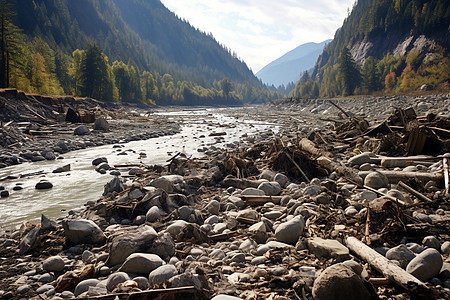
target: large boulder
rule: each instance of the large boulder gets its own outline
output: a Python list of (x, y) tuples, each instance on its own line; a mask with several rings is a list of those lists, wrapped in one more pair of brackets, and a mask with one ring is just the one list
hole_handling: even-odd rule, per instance
[(102, 117), (97, 118), (94, 123), (94, 130), (105, 131), (109, 131), (109, 124), (105, 118), (106, 117), (100, 116)]
[(114, 192), (115, 192), (119, 193), (126, 189), (125, 188), (122, 182), (119, 177), (114, 177), (113, 179), (104, 186), (104, 189), (103, 196), (109, 197)]
[(62, 222), (66, 238), (70, 243), (77, 244), (102, 244), (105, 242), (106, 238), (102, 230), (91, 220), (82, 219), (80, 220), (66, 220)]
[(140, 274), (148, 274), (164, 264), (164, 262), (159, 256), (155, 254), (141, 253), (134, 253), (128, 256), (123, 264), (120, 268), (119, 271), (127, 273)]
[(295, 217), (289, 221), (281, 224), (276, 228), (275, 232), (275, 236), (276, 240), (282, 242), (290, 244), (295, 244), (298, 240), (300, 236), (303, 232), (305, 223), (303, 216), (300, 215)]
[(135, 229), (131, 229), (127, 228), (123, 230), (118, 230), (112, 238), (109, 244), (109, 256), (106, 263), (110, 266), (114, 266), (123, 263), (126, 259), (129, 256), (133, 253), (141, 251), (145, 251), (152, 246), (153, 242), (158, 235), (152, 227), (147, 225), (143, 225)]
[(440, 253), (436, 249), (430, 248), (425, 250), (418, 255), (410, 261), (406, 268), (406, 271), (422, 281), (427, 281), (438, 275), (443, 265), (443, 259)]
[(340, 263), (331, 266), (326, 269), (318, 276), (314, 282), (312, 293), (315, 300), (370, 300), (371, 296), (364, 284), (360, 276), (355, 273), (352, 269), (344, 264)]

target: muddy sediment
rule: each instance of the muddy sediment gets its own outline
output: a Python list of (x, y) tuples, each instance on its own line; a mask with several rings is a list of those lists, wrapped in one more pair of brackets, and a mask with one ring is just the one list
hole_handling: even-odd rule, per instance
[(221, 112), (240, 120), (256, 120), (280, 126), (278, 133), (247, 136), (243, 133), (242, 140), (231, 149), (210, 149), (206, 157), (194, 158), (185, 153), (176, 153), (163, 165), (120, 166), (122, 175), (113, 177), (105, 187), (102, 196), (63, 218), (51, 220), (43, 216), (40, 224), (27, 223), (1, 237), (0, 297), (7, 299), (33, 298), (66, 299), (74, 298), (123, 299), (166, 297), (193, 299), (315, 299), (444, 299), (450, 297), (450, 239), (449, 235), (450, 213), (448, 184), (449, 166), (450, 99), (447, 94), (418, 97), (367, 98), (332, 101), (324, 100), (280, 101), (263, 106), (225, 109)]

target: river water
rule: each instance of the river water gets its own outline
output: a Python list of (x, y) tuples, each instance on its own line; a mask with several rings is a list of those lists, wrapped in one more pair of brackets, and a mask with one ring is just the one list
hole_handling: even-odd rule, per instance
[[(100, 157), (107, 157), (109, 165), (142, 163), (149, 165), (160, 164), (165, 166), (167, 160), (178, 152), (184, 152), (189, 156), (198, 157), (205, 154), (196, 151), (200, 148), (207, 148), (212, 146), (225, 149), (230, 144), (237, 144), (244, 134), (250, 136), (269, 130), (276, 132), (278, 128), (269, 124), (233, 117), (223, 113), (218, 109), (205, 109), (207, 110), (165, 112), (161, 113), (179, 122), (182, 127), (181, 132), (175, 135), (121, 144), (121, 148), (113, 148), (113, 144), (65, 153), (63, 160), (27, 163), (0, 169), (0, 178), (41, 172), (42, 174), (22, 178), (5, 180), (0, 182), (10, 193), (10, 197), (0, 199), (0, 230), (11, 229), (26, 221), (38, 221), (42, 213), (51, 218), (57, 218), (66, 215), (68, 210), (81, 207), (88, 201), (94, 201), (100, 198), (105, 184), (113, 178), (109, 173), (102, 175), (96, 172), (91, 160)], [(48, 190), (35, 190), (35, 184), (45, 178), (53, 184), (53, 188)], [(53, 174), (52, 171), (67, 164), (71, 164), (71, 171), (66, 173)], [(227, 132), (221, 140), (208, 136), (212, 132)], [(18, 184), (24, 188), (18, 191), (13, 191), (13, 187)], [(146, 153), (146, 158), (140, 158), (140, 153)], [(119, 151), (129, 155), (118, 155)]]

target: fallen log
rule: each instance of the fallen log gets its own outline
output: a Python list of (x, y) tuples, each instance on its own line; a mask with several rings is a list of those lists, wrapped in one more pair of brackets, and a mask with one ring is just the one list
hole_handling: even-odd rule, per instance
[[(386, 176), (391, 184), (394, 183), (398, 183), (399, 181), (406, 180), (414, 179), (421, 182), (435, 181), (437, 184), (443, 180), (443, 173), (437, 173), (415, 172), (392, 171), (378, 170), (378, 172)], [(366, 176), (373, 171), (362, 171), (357, 174), (364, 180)]]
[(398, 266), (392, 263), (386, 258), (358, 240), (353, 237), (346, 237), (346, 243), (347, 247), (361, 258), (367, 262), (388, 279), (393, 281), (413, 294), (422, 294), (430, 290), (424, 283)]
[(428, 160), (436, 160), (440, 159), (432, 156), (427, 156), (419, 155), (419, 156), (397, 157), (384, 157), (381, 161), (381, 166), (385, 168), (406, 167), (416, 162)]
[(275, 204), (279, 204), (280, 202), (282, 197), (280, 196), (241, 196), (240, 198), (248, 204), (251, 205), (263, 205), (266, 203), (271, 202)]

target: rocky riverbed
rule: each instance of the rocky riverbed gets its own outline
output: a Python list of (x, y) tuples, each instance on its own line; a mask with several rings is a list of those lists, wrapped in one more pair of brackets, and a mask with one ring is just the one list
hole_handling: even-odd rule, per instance
[[(450, 245), (449, 232), (450, 210), (448, 190), (449, 126), (450, 95), (432, 95), (420, 97), (369, 98), (332, 101), (325, 100), (281, 101), (268, 105), (249, 108), (224, 109), (221, 113), (239, 120), (256, 120), (281, 127), (277, 134), (266, 132), (254, 136), (243, 133), (239, 142), (226, 150), (205, 145), (206, 156), (195, 158), (186, 153), (173, 153), (164, 165), (128, 164), (104, 186), (103, 195), (55, 221), (44, 216), (38, 224), (26, 223), (0, 237), (0, 296), (4, 299), (36, 298), (65, 299), (71, 298), (124, 299), (167, 297), (193, 299), (443, 299), (450, 297)], [(98, 167), (108, 162), (100, 157), (90, 162)]]

